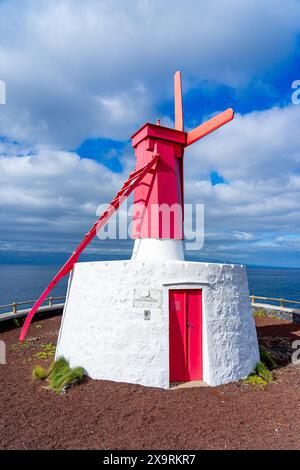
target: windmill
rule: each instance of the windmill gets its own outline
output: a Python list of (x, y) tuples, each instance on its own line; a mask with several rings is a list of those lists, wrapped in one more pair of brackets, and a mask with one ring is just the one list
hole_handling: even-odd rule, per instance
[[(147, 123), (132, 136), (132, 144), (135, 149), (136, 159), (136, 170), (129, 175), (129, 177), (103, 214), (99, 218), (74, 251), (70, 257), (52, 280), (33, 306), (27, 317), (21, 332), (20, 341), (24, 340), (31, 321), (37, 310), (57, 283), (72, 270), (80, 255), (89, 244), (100, 229), (104, 226), (126, 198), (135, 190), (135, 205), (144, 204), (144, 212), (138, 216), (135, 212), (134, 219), (141, 219), (140, 227), (134, 235), (135, 238), (154, 238), (163, 239), (163, 221), (156, 220), (149, 223), (151, 216), (146, 217), (153, 204), (160, 206), (164, 204), (171, 206), (176, 204), (183, 209), (183, 158), (184, 148), (192, 144), (232, 120), (234, 116), (234, 111), (230, 108), (188, 132), (184, 131), (181, 74), (178, 70), (174, 76), (175, 129)], [(170, 227), (170, 239), (183, 239), (183, 215), (179, 213), (180, 225), (178, 225), (178, 218), (173, 220), (174, 227)], [(142, 223), (147, 218), (147, 224)]]
[[(41, 295), (28, 314), (21, 331), (20, 340), (24, 340), (34, 314), (59, 280), (71, 272), (58, 352), (76, 360), (88, 370), (91, 377), (125, 381), (167, 387), (170, 381), (204, 379), (210, 384), (226, 382), (228, 376), (234, 377), (232, 368), (237, 370), (236, 376), (247, 375), (258, 359), (257, 339), (253, 324), (249, 315), (249, 302), (244, 295), (248, 290), (245, 270), (242, 266), (218, 265), (184, 262), (182, 242), (184, 237), (183, 226), (184, 191), (183, 186), (183, 157), (185, 148), (232, 120), (235, 112), (230, 108), (191, 130), (184, 132), (181, 76), (179, 71), (174, 74), (175, 128), (161, 126), (158, 120), (156, 124), (146, 123), (131, 137), (136, 159), (136, 167), (115, 197)], [(231, 366), (226, 373), (217, 372), (216, 379), (211, 378), (215, 367), (208, 365), (209, 345), (213, 335), (203, 325), (203, 309), (209, 311), (210, 302), (204, 302), (212, 294), (202, 276), (215, 279), (214, 284), (221, 290), (242, 289), (241, 298), (230, 299), (234, 309), (245, 311), (243, 326), (247, 332), (248, 339), (243, 338), (248, 353), (243, 367)], [(141, 311), (143, 320), (151, 319), (151, 312), (161, 312), (161, 316), (156, 318), (162, 329), (168, 328), (160, 337), (161, 345), (155, 356), (158, 370), (163, 363), (161, 374), (147, 373), (144, 366), (142, 373), (136, 371), (141, 366), (125, 365), (121, 370), (108, 360), (109, 370), (105, 371), (88, 359), (90, 353), (85, 348), (87, 343), (97, 350), (101, 341), (109, 348), (130, 333), (131, 309), (124, 304), (132, 305), (134, 311)], [(132, 259), (126, 263), (116, 262), (92, 264), (78, 263), (79, 256), (122, 203), (134, 190), (133, 236), (135, 243)], [(102, 307), (94, 321), (99, 322), (99, 331), (95, 342), (89, 337), (82, 346), (74, 347), (74, 343), (81, 340), (74, 331), (85, 329), (82, 317), (72, 299), (80, 296), (88, 302), (80, 307), (91, 311), (90, 300)], [(105, 298), (98, 300), (99, 291), (111, 293), (110, 302), (118, 306), (116, 315), (123, 313), (114, 329), (107, 328), (105, 315), (109, 315), (109, 306), (105, 307)], [(232, 311), (221, 295), (212, 303), (213, 308)], [(174, 208), (174, 212), (167, 224), (160, 211), (161, 207)], [(224, 272), (228, 273), (232, 280), (229, 287), (224, 282)], [(96, 290), (92, 292), (92, 285), (102, 271)], [(114, 291), (115, 284), (125, 289), (120, 295)], [(141, 328), (141, 334), (153, 334), (138, 322)], [(143, 349), (143, 343), (136, 345), (137, 356)], [(116, 336), (114, 340), (101, 336), (112, 333)], [(86, 351), (81, 355), (77, 352), (81, 349)], [(222, 326), (227, 329), (225, 318)], [(166, 351), (168, 351), (168, 365), (166, 361)], [(69, 324), (69, 333), (65, 330)], [(147, 288), (143, 294), (145, 283)]]

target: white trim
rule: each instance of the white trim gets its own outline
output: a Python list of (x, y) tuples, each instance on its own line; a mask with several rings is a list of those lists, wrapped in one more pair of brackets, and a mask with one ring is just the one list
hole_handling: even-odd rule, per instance
[(161, 262), (176, 261), (184, 261), (184, 253), (183, 244), (182, 240), (170, 239), (159, 239), (145, 238), (141, 239), (136, 239), (134, 245), (131, 261), (154, 261), (156, 260)]

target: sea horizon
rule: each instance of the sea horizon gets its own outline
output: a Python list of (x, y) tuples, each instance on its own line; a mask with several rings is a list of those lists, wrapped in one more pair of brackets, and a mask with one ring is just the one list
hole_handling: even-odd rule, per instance
[[(61, 267), (61, 263), (43, 264), (27, 263), (0, 263), (0, 305), (21, 301), (37, 299), (52, 278)], [(283, 298), (290, 300), (300, 301), (300, 268), (292, 267), (253, 265), (245, 265), (248, 277), (250, 295), (270, 297)], [(67, 288), (68, 276), (65, 276), (52, 291), (51, 296), (64, 296)], [(118, 255), (114, 259), (129, 259)], [(112, 260), (113, 256), (107, 257), (103, 260)], [(84, 262), (90, 262), (89, 258), (81, 261)]]

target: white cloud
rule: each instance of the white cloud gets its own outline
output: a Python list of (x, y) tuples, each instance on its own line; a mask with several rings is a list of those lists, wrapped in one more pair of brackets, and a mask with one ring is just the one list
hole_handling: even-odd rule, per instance
[[(267, 253), (276, 253), (276, 257), (285, 254), (290, 257), (285, 263), (298, 263), (299, 255), (300, 209), (299, 201), (300, 197), (300, 108), (293, 105), (283, 108), (278, 108), (236, 116), (235, 120), (186, 150), (185, 161), (186, 188), (187, 201), (205, 202), (206, 224), (206, 253), (212, 256), (216, 255), (235, 260), (244, 259), (249, 262), (262, 262)], [(210, 185), (209, 176), (212, 171), (216, 171), (224, 177), (227, 184)], [(277, 258), (265, 261), (274, 264)]]
[(253, 235), (250, 233), (237, 231), (233, 231), (232, 233), (235, 238), (239, 240), (249, 240), (253, 239)]
[(145, 120), (156, 120), (158, 103), (172, 94), (171, 76), (177, 68), (183, 69), (186, 89), (197, 84), (201, 80), (207, 79), (216, 83), (243, 86), (258, 74), (262, 74), (281, 63), (294, 51), (300, 24), (300, 3), (294, 0), (286, 0), (283, 5), (280, 0), (235, 0), (202, 2), (191, 0), (185, 5), (180, 1), (137, 0), (129, 2), (118, 0), (104, 1), (82, 0), (29, 0), (9, 1), (5, 0), (0, 3), (1, 26), (0, 66), (1, 78), (7, 83), (7, 103), (0, 111), (0, 134), (25, 142), (60, 146), (64, 148), (75, 148), (85, 137), (102, 136), (125, 139)]
[[(248, 181), (259, 181), (279, 176), (283, 179), (292, 177), (291, 172), (298, 171), (300, 164), (300, 135), (299, 131), (300, 125), (300, 111), (299, 106), (291, 105), (284, 108), (274, 108), (263, 111), (250, 113), (243, 116), (237, 114), (232, 122), (187, 149), (186, 153), (188, 162), (188, 170), (195, 175), (194, 167), (198, 168), (201, 173), (218, 170), (226, 180), (242, 179), (246, 185)], [(293, 175), (293, 186), (299, 184), (298, 177)], [(271, 185), (275, 192), (277, 186)], [(223, 185), (222, 190), (227, 191)]]
[[(183, 70), (185, 91), (198, 86), (201, 80), (241, 87), (281, 64), (295, 51), (300, 24), (300, 2), (293, 0), (264, 0), (237, 0), (201, 2), (192, 0), (184, 4), (180, 1), (125, 1), (31, 0), (0, 1), (0, 15), (4, 20), (0, 25), (0, 77), (7, 85), (7, 104), (0, 107), (0, 134), (20, 143), (0, 141), (0, 197), (1, 249), (64, 251), (70, 250), (95, 220), (95, 211), (98, 204), (109, 200), (119, 188), (134, 164), (134, 157), (122, 156), (125, 170), (118, 176), (96, 161), (80, 158), (76, 153), (60, 150), (75, 148), (87, 137), (108, 137), (125, 140), (145, 121), (161, 117), (164, 124), (170, 125), (170, 117), (158, 115), (159, 105), (172, 97), (172, 74), (178, 68)], [(185, 151), (185, 188), (187, 201), (206, 202), (206, 246), (201, 255), (226, 259), (263, 262), (264, 253), (275, 254), (284, 253), (291, 259), (299, 248), (300, 136), (300, 107), (291, 105), (237, 116), (234, 121)], [(223, 176), (227, 184), (210, 185), (209, 175), (214, 170)], [(120, 242), (117, 249), (127, 249)]]
[[(96, 208), (101, 203), (108, 203), (123, 183), (125, 175), (114, 173), (101, 164), (91, 159), (81, 158), (75, 153), (54, 150), (47, 147), (38, 147), (34, 149), (34, 155), (12, 156), (11, 152), (15, 145), (11, 144), (9, 156), (0, 156), (0, 206), (1, 240), (0, 249), (7, 249), (7, 242), (13, 250), (26, 249), (35, 251), (37, 247), (51, 251), (72, 250), (80, 239), (90, 228), (96, 219)], [(9, 144), (5, 147), (8, 151)]]
[[(299, 250), (300, 216), (300, 173), (296, 171), (300, 149), (299, 134), (295, 131), (300, 125), (300, 114), (296, 106), (269, 110), (237, 117), (235, 127), (231, 123), (188, 150), (185, 157), (185, 180), (186, 202), (205, 202), (205, 249), (199, 253), (200, 257), (243, 262), (272, 263), (280, 256), (286, 256), (281, 263), (296, 263)], [(96, 161), (81, 158), (75, 153), (55, 150), (44, 146), (34, 147), (34, 153), (13, 143), (2, 143), (2, 151), (5, 156), (0, 157), (0, 197), (2, 249), (12, 248), (17, 249), (57, 251), (71, 250), (96, 219), (96, 207), (101, 203), (110, 201), (125, 180), (134, 163), (134, 156), (124, 155), (125, 171), (121, 174), (115, 174)], [(216, 171), (225, 176), (228, 183), (212, 186), (208, 177), (211, 171)], [(119, 241), (108, 249), (126, 251), (128, 245)], [(105, 250), (103, 242), (97, 241), (93, 249)], [(269, 127), (274, 129), (274, 135), (269, 131)], [(254, 146), (255, 139), (260, 145)]]

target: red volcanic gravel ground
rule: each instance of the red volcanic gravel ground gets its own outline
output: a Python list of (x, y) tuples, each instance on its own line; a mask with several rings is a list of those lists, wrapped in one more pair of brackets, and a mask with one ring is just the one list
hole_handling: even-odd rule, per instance
[(7, 364), (0, 367), (0, 449), (243, 449), (300, 449), (300, 409), (299, 404), (300, 366), (290, 364), (291, 342), (300, 338), (300, 326), (289, 322), (267, 318), (256, 318), (259, 341), (274, 352), (281, 366), (275, 371), (275, 381), (264, 388), (238, 383), (212, 388), (208, 387), (173, 390), (163, 390), (122, 383), (87, 380), (82, 384), (72, 388), (64, 395), (59, 396), (45, 389), (41, 384), (30, 377), (33, 364), (47, 365), (52, 359), (39, 359), (35, 356), (43, 349), (43, 344), (56, 342), (61, 317), (53, 317), (33, 324), (30, 330), (29, 341), (21, 348), (18, 343), (19, 327), (0, 333), (0, 339), (5, 341), (7, 349)]

